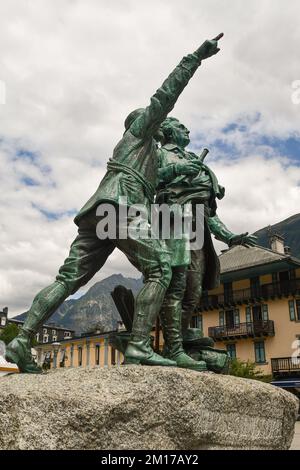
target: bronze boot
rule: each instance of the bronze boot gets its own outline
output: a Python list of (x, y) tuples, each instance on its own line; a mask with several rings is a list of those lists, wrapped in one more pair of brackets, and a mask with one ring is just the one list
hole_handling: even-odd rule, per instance
[[(157, 282), (151, 282), (151, 289), (148, 288), (149, 294), (141, 291), (140, 292), (137, 297), (135, 307), (135, 312), (132, 329), (132, 334), (127, 346), (124, 357), (124, 364), (136, 364), (154, 366), (176, 366), (176, 362), (161, 356), (153, 351), (150, 344), (151, 342), (150, 337), (151, 331), (157, 316), (157, 304), (160, 307), (164, 297), (166, 289)], [(150, 294), (150, 299), (148, 296)]]
[(139, 338), (133, 337), (129, 343), (126, 349), (125, 356), (125, 365), (132, 364), (136, 364), (152, 366), (176, 366), (176, 362), (170, 359), (164, 357), (154, 352), (150, 345), (150, 340), (149, 336), (146, 338)]
[(38, 373), (42, 373), (42, 369), (37, 365), (32, 356), (31, 351), (31, 346), (32, 336), (27, 331), (22, 330), (19, 335), (10, 342), (6, 350), (6, 360), (7, 360), (18, 365), (20, 372), (27, 373), (32, 373), (36, 374)]
[(207, 370), (206, 363), (203, 361), (196, 361), (194, 360), (184, 352), (182, 344), (181, 327), (181, 304), (180, 300), (168, 299), (168, 305), (164, 304), (160, 314), (162, 325), (165, 344), (164, 352), (167, 358), (176, 361), (177, 367), (189, 369), (201, 372)]
[(10, 342), (6, 349), (6, 359), (18, 365), (20, 372), (29, 373), (41, 373), (42, 369), (37, 365), (32, 356), (31, 351), (31, 343), (34, 336), (37, 332), (39, 328), (55, 311), (68, 295), (66, 287), (59, 282), (54, 282), (53, 284), (47, 287), (37, 294), (29, 311), (28, 312), (25, 322), (18, 336)]

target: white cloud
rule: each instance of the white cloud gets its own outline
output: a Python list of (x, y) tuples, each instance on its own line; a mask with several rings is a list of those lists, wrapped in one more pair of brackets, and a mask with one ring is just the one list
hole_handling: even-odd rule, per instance
[(220, 183), (226, 187), (226, 194), (224, 199), (219, 202), (219, 215), (229, 228), (238, 233), (246, 231), (253, 232), (270, 224), (278, 222), (299, 212), (300, 180), (300, 167), (289, 165), (281, 158), (264, 158), (255, 154), (243, 159), (238, 159), (232, 162), (217, 161), (211, 165), (218, 176)]
[[(0, 164), (0, 237), (1, 241), (0, 268), (0, 304), (9, 306), (11, 313), (19, 313), (28, 307), (35, 292), (50, 282), (67, 253), (69, 243), (77, 233), (71, 216), (66, 215), (58, 220), (49, 221), (35, 208), (62, 213), (79, 209), (96, 188), (105, 171), (105, 165), (122, 133), (124, 119), (131, 110), (146, 105), (151, 95), (184, 54), (193, 51), (205, 39), (224, 31), (220, 54), (203, 64), (180, 99), (174, 113), (190, 127), (195, 146), (212, 144), (212, 165), (227, 190), (227, 196), (220, 204), (220, 215), (233, 230), (255, 229), (282, 219), (298, 211), (299, 189), (299, 169), (283, 155), (264, 145), (257, 145), (257, 137), (262, 135), (283, 138), (299, 133), (299, 107), (291, 102), (292, 82), (299, 79), (299, 54), (300, 32), (298, 22), (300, 7), (298, 0), (289, 0), (283, 5), (281, 0), (254, 0), (250, 2), (213, 0), (162, 1), (118, 0), (109, 3), (100, 0), (33, 0), (23, 1), (11, 0), (0, 5), (0, 79), (6, 84), (6, 105), (0, 105), (0, 135), (1, 141)], [(138, 275), (116, 250), (95, 280), (117, 272)], [(214, 154), (213, 142), (220, 137), (237, 148), (240, 158), (230, 162)], [(245, 134), (235, 131), (223, 136), (222, 127), (238, 120), (248, 123)], [(21, 148), (37, 153), (37, 160), (15, 159), (16, 150)], [(25, 186), (25, 179), (31, 178), (36, 185)], [(261, 119), (254, 119), (258, 112)]]

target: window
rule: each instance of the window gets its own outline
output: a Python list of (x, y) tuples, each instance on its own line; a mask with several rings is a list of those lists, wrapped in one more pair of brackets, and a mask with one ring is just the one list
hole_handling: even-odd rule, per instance
[(1, 317), (1, 326), (5, 326), (6, 324), (6, 317)]
[(263, 319), (263, 314), (262, 305), (260, 304), (256, 305), (255, 304), (252, 308), (252, 312), (253, 320), (254, 323), (261, 322)]
[(191, 326), (192, 328), (196, 328), (201, 330), (202, 332), (203, 330), (203, 319), (202, 315), (192, 316)]
[(282, 271), (284, 272), (279, 272), (279, 279), (280, 283), (283, 283), (289, 280), (290, 278), (290, 272), (288, 271)]
[(289, 308), (290, 321), (300, 321), (300, 299), (296, 300), (291, 300), (288, 302)]
[(283, 272), (279, 272), (279, 285), (281, 293), (288, 294), (290, 289), (290, 271), (285, 271)]
[(254, 342), (255, 354), (255, 362), (258, 363), (265, 363), (266, 361), (265, 349), (265, 345), (264, 341)]
[(116, 365), (116, 352), (115, 348), (112, 347), (111, 350), (111, 365)]
[(226, 348), (229, 355), (231, 359), (236, 359), (236, 344), (227, 344)]
[(52, 341), (56, 342), (57, 340), (57, 336), (52, 336)]
[(39, 342), (39, 333), (37, 333), (36, 336), (36, 341)]
[(296, 271), (295, 269), (291, 269), (289, 272), (289, 279), (292, 280), (296, 279)]
[(95, 348), (95, 361), (96, 365), (100, 365), (100, 346), (98, 343)]
[(262, 308), (263, 310), (263, 319), (264, 321), (268, 321), (269, 319), (268, 309), (268, 305), (267, 304), (263, 304)]
[(224, 311), (220, 311), (219, 314), (219, 326), (225, 326), (225, 313)]
[(239, 309), (235, 309), (234, 312), (234, 325), (236, 326), (240, 325), (240, 314)]
[(229, 310), (226, 310), (225, 313), (225, 321), (226, 327), (230, 328), (234, 328), (236, 326), (240, 324), (240, 319), (239, 310), (237, 309), (233, 309)]
[(71, 338), (71, 333), (68, 331), (64, 331), (64, 337), (67, 338)]
[(82, 366), (82, 347), (78, 347), (78, 365), (81, 366)]
[(56, 330), (53, 329), (52, 331), (52, 335), (56, 335)]
[(229, 283), (224, 283), (224, 299), (225, 303), (231, 303), (233, 299), (233, 293), (232, 282), (227, 282)]
[(44, 334), (43, 337), (43, 343), (47, 343), (49, 340), (49, 336), (46, 334)]
[(251, 278), (250, 281), (251, 296), (254, 298), (260, 297), (261, 293), (260, 292), (260, 280), (258, 276), (257, 277)]
[(252, 321), (251, 307), (246, 307), (246, 323), (251, 323)]
[(47, 334), (48, 332), (47, 328), (43, 328), (43, 334)]

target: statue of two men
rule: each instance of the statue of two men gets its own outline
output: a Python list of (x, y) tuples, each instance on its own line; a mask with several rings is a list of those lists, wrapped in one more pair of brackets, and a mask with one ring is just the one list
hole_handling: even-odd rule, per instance
[[(34, 373), (42, 372), (31, 357), (31, 341), (41, 325), (46, 322), (67, 297), (84, 285), (99, 271), (115, 248), (119, 248), (136, 268), (143, 273), (145, 283), (136, 299), (132, 334), (125, 353), (125, 363), (167, 366), (177, 365), (176, 360), (165, 358), (155, 353), (150, 346), (149, 335), (156, 317), (161, 308), (164, 297), (172, 277), (172, 272), (169, 253), (163, 249), (159, 240), (122, 238), (100, 240), (96, 233), (96, 226), (99, 221), (95, 211), (104, 203), (110, 203), (117, 207), (121, 198), (127, 198), (127, 205), (141, 204), (149, 208), (154, 198), (156, 187), (159, 159), (155, 137), (161, 125), (174, 106), (179, 96), (203, 61), (219, 52), (218, 41), (224, 34), (220, 34), (213, 40), (204, 42), (195, 52), (184, 57), (152, 97), (148, 107), (134, 111), (126, 118), (124, 135), (115, 148), (112, 159), (108, 162), (107, 171), (97, 190), (75, 218), (75, 222), (78, 226), (78, 234), (71, 246), (69, 255), (60, 269), (55, 281), (36, 295), (29, 310), (24, 324), (19, 334), (7, 347), (6, 356), (8, 360), (17, 364), (21, 372)], [(124, 229), (117, 219), (117, 233)]]

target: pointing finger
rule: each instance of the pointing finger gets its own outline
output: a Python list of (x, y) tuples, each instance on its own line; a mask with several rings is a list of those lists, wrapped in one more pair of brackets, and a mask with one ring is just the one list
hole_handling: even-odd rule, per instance
[(224, 33), (221, 33), (212, 40), (216, 41), (219, 41), (224, 35)]

